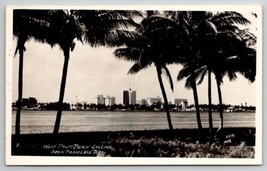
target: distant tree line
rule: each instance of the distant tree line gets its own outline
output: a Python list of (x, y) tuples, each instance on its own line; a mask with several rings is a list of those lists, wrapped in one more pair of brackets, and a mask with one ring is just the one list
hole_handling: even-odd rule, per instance
[[(138, 104), (130, 104), (126, 105), (120, 104), (109, 105), (89, 103), (82, 103), (72, 104), (65, 102), (63, 102), (63, 110), (66, 111), (74, 110), (83, 111), (83, 110), (88, 111), (164, 111), (163, 103), (161, 102), (154, 103), (150, 105)], [(33, 98), (28, 98), (32, 100), (23, 100), (22, 107), (22, 109), (27, 110), (57, 110), (58, 106), (58, 102), (40, 103), (39, 103)], [(228, 105), (223, 104), (223, 109), (226, 110), (230, 108), (232, 108), (231, 112), (248, 111), (255, 111), (257, 107), (253, 106), (234, 105), (226, 104)], [(193, 104), (188, 106), (188, 107), (183, 109), (181, 105), (169, 104), (168, 107), (171, 111), (195, 111), (195, 107)], [(209, 109), (208, 104), (200, 104), (199, 106), (202, 112), (203, 111), (208, 111)], [(212, 104), (212, 110), (214, 111), (218, 111), (219, 113), (219, 104)], [(12, 104), (12, 108), (17, 108), (17, 102), (13, 102)]]

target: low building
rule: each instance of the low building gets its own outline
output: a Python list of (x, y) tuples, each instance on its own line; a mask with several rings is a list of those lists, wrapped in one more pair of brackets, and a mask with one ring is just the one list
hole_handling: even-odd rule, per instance
[(181, 99), (178, 98), (174, 99), (174, 104), (179, 107), (179, 108), (184, 110), (185, 109), (187, 108), (188, 104), (188, 103), (187, 99)]
[(158, 97), (150, 97), (152, 98), (147, 98), (146, 100), (148, 105), (150, 105), (158, 103), (162, 101), (162, 98)]
[(146, 99), (142, 99), (141, 101), (141, 105), (148, 105), (148, 103)]

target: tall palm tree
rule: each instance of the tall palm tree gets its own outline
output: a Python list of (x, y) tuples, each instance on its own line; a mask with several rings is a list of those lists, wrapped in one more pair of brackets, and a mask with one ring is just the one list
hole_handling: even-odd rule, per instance
[(189, 89), (192, 89), (193, 93), (194, 101), (195, 106), (196, 114), (198, 128), (200, 131), (203, 127), (202, 126), (200, 112), (199, 104), (198, 95), (197, 87), (196, 78), (198, 78), (202, 71), (199, 74), (196, 70), (196, 64), (193, 63), (189, 61), (189, 63), (183, 65), (185, 66), (179, 71), (177, 78), (178, 81), (184, 79), (182, 78), (186, 78), (185, 87)]
[(174, 22), (179, 26), (183, 36), (181, 45), (182, 52), (180, 49), (178, 56), (184, 56), (183, 59), (185, 60), (180, 60), (179, 63), (180, 63), (185, 67), (178, 73), (177, 80), (177, 81), (181, 80), (184, 78), (186, 78), (185, 88), (191, 88), (193, 92), (195, 108), (196, 110), (196, 114), (198, 129), (201, 130), (202, 126), (199, 105), (197, 87), (196, 81), (196, 77), (198, 77), (200, 73), (196, 71), (199, 66), (199, 63), (201, 59), (201, 57), (199, 54), (199, 46), (197, 41), (196, 41), (199, 34), (199, 24), (202, 19), (205, 12), (185, 11), (165, 11), (165, 15), (169, 20)]
[(62, 107), (67, 76), (68, 63), (70, 56), (70, 51), (73, 51), (75, 46), (74, 40), (76, 39), (82, 42), (84, 41), (88, 43), (93, 47), (100, 45), (116, 45), (116, 41), (112, 40), (117, 40), (128, 32), (122, 32), (116, 29), (134, 25), (136, 23), (130, 18), (136, 15), (142, 15), (137, 11), (125, 11), (89, 10), (19, 10), (14, 12), (14, 22), (13, 33), (18, 39), (16, 51), (19, 51), (20, 55), (19, 85), (18, 109), (16, 119), (16, 133), (20, 134), (19, 126), (22, 95), (23, 59), (23, 52), (26, 50), (24, 46), (25, 42), (32, 37), (43, 43), (48, 43), (52, 47), (57, 44), (58, 44), (64, 55), (64, 62), (59, 97), (57, 117), (55, 122), (54, 133), (57, 134), (59, 130), (62, 111)]
[(66, 82), (67, 76), (68, 64), (70, 56), (70, 52), (74, 50), (75, 45), (74, 40), (76, 39), (81, 42), (85, 41), (93, 47), (101, 45), (109, 46), (116, 45), (113, 41), (119, 39), (121, 35), (121, 32), (115, 29), (126, 28), (135, 24), (130, 17), (141, 14), (137, 11), (122, 11), (100, 10), (54, 10), (49, 12), (47, 20), (51, 25), (51, 33), (49, 36), (51, 41), (47, 42), (52, 46), (57, 43), (62, 50), (64, 55), (64, 63), (62, 73), (58, 105), (58, 110), (53, 133), (56, 134), (60, 131), (59, 130), (62, 112), (62, 107), (64, 96)]
[(21, 107), (23, 88), (23, 69), (24, 55), (24, 51), (26, 51), (25, 44), (26, 42), (32, 38), (33, 38), (37, 41), (39, 41), (43, 42), (45, 38), (44, 38), (42, 34), (40, 34), (39, 30), (46, 30), (43, 28), (47, 28), (47, 23), (41, 19), (39, 18), (45, 13), (41, 12), (37, 12), (37, 10), (14, 10), (13, 13), (13, 35), (18, 38), (17, 39), (17, 44), (15, 52), (15, 56), (19, 51), (19, 61), (18, 92), (17, 108), (16, 119), (15, 130), (15, 134), (18, 135), (20, 134), (20, 125), (21, 111)]
[(134, 64), (130, 69), (128, 73), (133, 74), (138, 72), (154, 64), (162, 94), (164, 102), (164, 108), (166, 112), (169, 129), (173, 131), (173, 125), (172, 125), (170, 112), (168, 106), (168, 101), (167, 96), (163, 82), (162, 77), (162, 73), (166, 74), (169, 80), (172, 91), (173, 89), (173, 84), (171, 76), (169, 71), (166, 65), (176, 62), (174, 56), (176, 50), (177, 42), (179, 35), (176, 31), (175, 25), (169, 25), (168, 23), (164, 23), (160, 18), (154, 17), (156, 15), (148, 15), (151, 14), (156, 14), (152, 12), (148, 12), (147, 18), (143, 19), (139, 26), (131, 33), (135, 36), (129, 37), (124, 39), (124, 47), (116, 49), (114, 53), (117, 58), (135, 62)]
[[(204, 78), (204, 74), (207, 73), (208, 75), (208, 88), (209, 110), (209, 114), (210, 132), (213, 128), (212, 123), (211, 92), (211, 73), (214, 72), (218, 91), (219, 103), (219, 109), (221, 122), (220, 126), (223, 127), (223, 117), (222, 98), (222, 94), (220, 89), (220, 85), (222, 82), (223, 73), (228, 67), (222, 64), (226, 59), (238, 53), (237, 50), (241, 51), (245, 50), (233, 45), (239, 40), (239, 35), (235, 32), (239, 30), (238, 25), (245, 25), (251, 23), (239, 13), (235, 12), (219, 12), (215, 14), (209, 13), (208, 12), (202, 23), (204, 22), (203, 26), (200, 30), (205, 30), (199, 35), (200, 41), (206, 40), (204, 44), (200, 44), (200, 53), (203, 58), (205, 68), (206, 72), (203, 72), (202, 80)], [(199, 81), (200, 84), (203, 81)], [(202, 39), (206, 37), (207, 39)], [(231, 76), (228, 77), (231, 78)]]
[[(211, 89), (211, 73), (213, 68), (212, 65), (217, 59), (214, 54), (216, 54), (216, 40), (218, 33), (225, 32), (233, 32), (238, 29), (237, 24), (247, 24), (250, 22), (239, 13), (235, 12), (227, 12), (229, 11), (214, 13), (202, 11), (190, 11), (186, 12), (174, 11), (169, 11), (165, 13), (167, 17), (171, 20), (176, 22), (182, 26), (187, 36), (184, 40), (187, 40), (184, 48), (187, 55), (187, 61), (185, 61), (184, 67), (180, 72), (178, 76), (178, 80), (187, 77), (186, 86), (192, 87), (194, 94), (195, 103), (198, 104), (196, 89), (196, 77), (202, 75), (201, 80), (203, 79), (205, 74), (208, 73), (208, 86), (209, 120), (209, 125), (210, 133), (213, 128), (211, 98), (212, 100)], [(200, 116), (198, 108), (196, 104), (198, 125), (201, 129), (200, 120)], [(219, 80), (219, 75), (217, 73), (217, 80)], [(219, 113), (222, 119), (222, 112)], [(222, 111), (222, 107), (220, 107), (220, 111)], [(219, 85), (219, 81), (217, 82)]]
[[(220, 122), (220, 126), (217, 131), (223, 128), (223, 111), (222, 94), (220, 86), (223, 82), (223, 77), (228, 76), (230, 81), (235, 80), (237, 77), (236, 73), (239, 72), (252, 82), (255, 80), (256, 70), (256, 54), (254, 49), (247, 47), (246, 42), (248, 41), (241, 38), (237, 38), (235, 34), (233, 37), (232, 33), (220, 33), (217, 35), (216, 46), (212, 49), (216, 49), (213, 58), (217, 60), (212, 61), (210, 74), (212, 72), (215, 76), (218, 94), (219, 104)], [(199, 81), (199, 85), (203, 80), (205, 75), (208, 71), (207, 66), (202, 66), (202, 75)]]
[[(252, 41), (257, 41), (251, 39), (255, 39), (251, 37), (245, 37), (239, 34), (234, 36), (230, 33), (224, 34), (223, 32), (222, 36), (219, 36), (218, 44), (219, 46), (215, 55), (218, 60), (213, 65), (212, 72), (214, 73), (216, 81), (218, 93), (219, 102), (220, 124), (219, 131), (223, 126), (223, 113), (222, 94), (220, 86), (223, 82), (223, 77), (227, 75), (231, 81), (236, 79), (237, 77), (235, 73), (239, 72), (252, 83), (255, 79), (256, 73), (256, 52), (254, 49), (247, 46), (247, 42)], [(238, 33), (243, 32), (242, 30)]]

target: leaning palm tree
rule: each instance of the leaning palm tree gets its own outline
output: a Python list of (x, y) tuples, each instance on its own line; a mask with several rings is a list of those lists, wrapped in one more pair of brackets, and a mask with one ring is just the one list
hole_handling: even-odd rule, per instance
[(203, 71), (201, 69), (200, 72), (196, 71), (196, 64), (194, 64), (189, 61), (188, 63), (184, 64), (184, 66), (179, 72), (177, 77), (177, 81), (179, 81), (185, 78), (186, 78), (185, 87), (188, 89), (192, 89), (193, 93), (194, 101), (195, 106), (196, 114), (198, 129), (201, 130), (202, 128), (202, 126), (200, 112), (199, 104), (198, 95), (197, 87), (196, 78), (198, 78), (200, 74), (201, 75)]
[(66, 82), (67, 78), (68, 64), (70, 56), (70, 52), (74, 50), (75, 46), (74, 39), (82, 42), (86, 42), (93, 47), (101, 45), (108, 46), (117, 45), (112, 41), (119, 39), (121, 35), (121, 32), (116, 30), (117, 29), (126, 28), (135, 24), (131, 18), (131, 17), (136, 15), (140, 15), (140, 13), (136, 11), (122, 11), (100, 10), (51, 10), (47, 16), (47, 20), (51, 25), (48, 43), (53, 47), (57, 43), (63, 52), (64, 56), (64, 63), (62, 73), (58, 105), (58, 110), (53, 133), (56, 134), (59, 132), (60, 124), (62, 113), (62, 107), (64, 96)]
[[(212, 73), (214, 73), (216, 81), (218, 93), (219, 103), (220, 120), (220, 124), (219, 131), (223, 126), (223, 109), (221, 88), (220, 88), (223, 81), (223, 77), (227, 75), (230, 81), (236, 79), (237, 77), (236, 73), (240, 73), (251, 82), (254, 82), (256, 74), (256, 53), (255, 49), (248, 47), (247, 41), (248, 42), (252, 41), (256, 43), (256, 40), (251, 40), (255, 38), (249, 37), (249, 38), (242, 36), (234, 36), (228, 34), (223, 34), (218, 42), (219, 47), (216, 56), (218, 60), (213, 65)], [(243, 32), (242, 30), (238, 33)]]
[(21, 107), (23, 88), (23, 67), (24, 55), (24, 51), (26, 51), (25, 44), (27, 41), (33, 38), (34, 40), (42, 42), (46, 39), (45, 38), (42, 33), (41, 35), (39, 30), (43, 30), (41, 32), (45, 32), (44, 30), (46, 30), (47, 26), (48, 26), (46, 22), (41, 19), (41, 16), (43, 16), (44, 12), (40, 12), (37, 10), (24, 10), (20, 9), (22, 10), (14, 10), (13, 13), (13, 34), (17, 39), (17, 44), (15, 52), (15, 56), (19, 51), (19, 61), (18, 92), (17, 108), (16, 119), (15, 130), (15, 134), (18, 135), (20, 134), (20, 125), (21, 111)]
[[(164, 102), (164, 108), (166, 112), (169, 129), (173, 131), (173, 126), (171, 121), (171, 117), (168, 106), (168, 101), (167, 96), (163, 82), (162, 77), (162, 73), (166, 74), (169, 80), (172, 91), (173, 89), (173, 84), (171, 76), (169, 71), (166, 65), (170, 64), (175, 62), (174, 54), (175, 54), (177, 42), (179, 36), (176, 31), (175, 25), (168, 25), (168, 23), (164, 23), (156, 18), (154, 18), (154, 15), (148, 15), (148, 17), (142, 20), (142, 21), (135, 31), (132, 32), (133, 37), (125, 38), (123, 42), (124, 46), (115, 50), (114, 54), (118, 59), (122, 59), (134, 62), (134, 64), (127, 73), (134, 74), (152, 65), (155, 65), (157, 75), (163, 98)], [(156, 14), (151, 12), (150, 14)]]

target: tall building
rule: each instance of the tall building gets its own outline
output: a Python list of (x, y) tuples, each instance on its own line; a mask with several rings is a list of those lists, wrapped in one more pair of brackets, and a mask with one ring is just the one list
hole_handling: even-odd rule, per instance
[(129, 91), (125, 90), (123, 92), (123, 104), (125, 105), (129, 105)]
[(134, 104), (132, 105), (136, 104), (136, 91), (130, 91), (130, 104)]
[(97, 100), (97, 104), (108, 105), (110, 106), (115, 104), (115, 97), (111, 97), (107, 95), (106, 96), (102, 95), (98, 95)]
[(102, 95), (98, 95), (97, 100), (97, 104), (100, 104), (105, 105), (105, 97)]
[(123, 93), (123, 104), (125, 105), (134, 104), (132, 105), (136, 104), (136, 91), (132, 91), (130, 88), (128, 92), (128, 90), (124, 90)]
[(111, 106), (115, 104), (115, 97), (106, 96), (105, 100), (105, 104)]
[(111, 97), (110, 100), (110, 106), (114, 105), (116, 102), (116, 101), (115, 97)]

